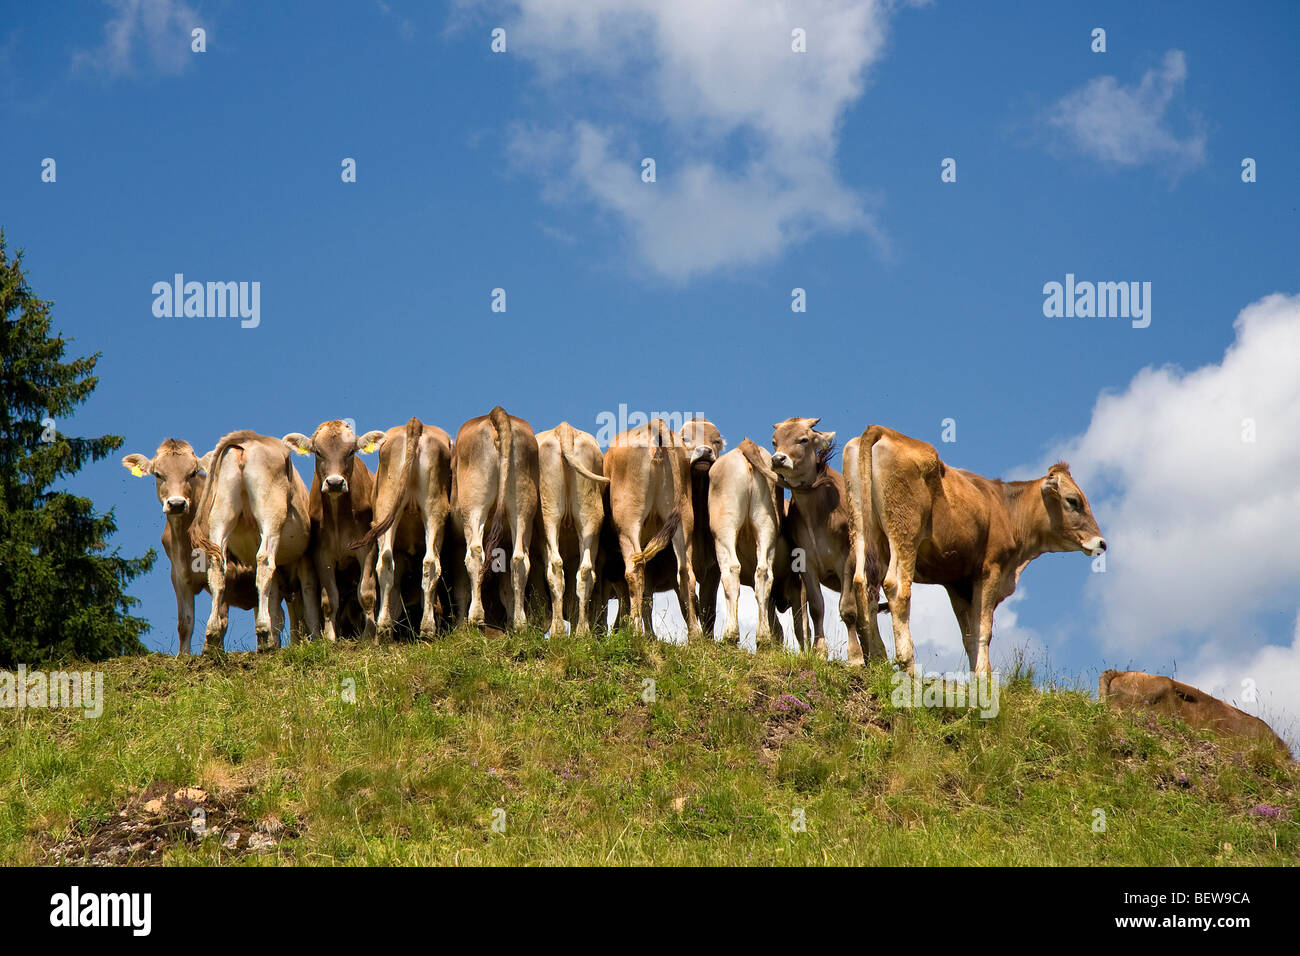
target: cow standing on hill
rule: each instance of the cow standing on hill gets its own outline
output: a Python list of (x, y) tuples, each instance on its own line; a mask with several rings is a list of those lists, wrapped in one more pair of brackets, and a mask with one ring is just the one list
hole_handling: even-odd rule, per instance
[[(828, 465), (834, 449), (835, 432), (819, 432), (815, 428), (820, 418), (791, 418), (774, 426), (771, 466), (792, 493), (786, 518), (796, 547), (795, 564), (801, 571), (806, 600), (815, 635), (814, 649), (825, 654), (823, 584), (840, 592), (839, 612), (848, 629), (847, 661), (851, 664), (862, 664), (864, 651), (859, 639), (860, 620), (852, 585), (854, 578), (855, 549), (852, 542), (853, 523), (843, 476)], [(884, 646), (878, 636), (868, 639), (868, 649), (872, 657), (885, 658)]]
[[(373, 432), (359, 439), (347, 423), (336, 420), (322, 423), (310, 437), (300, 433), (284, 435), (283, 442), (299, 454), (314, 456), (314, 474), (309, 493), (309, 506), (313, 536), (311, 554), (320, 587), (324, 633), (329, 642), (336, 640), (344, 603), (357, 599), (359, 594), (369, 595), (369, 600), (361, 602), (364, 618), (364, 638), (373, 639), (376, 632), (374, 609), (375, 572), (373, 547), (362, 551), (352, 550), (349, 544), (368, 532), (372, 523), (374, 502), (374, 478), (366, 464), (357, 457), (357, 452), (374, 450), (383, 432)], [(358, 578), (357, 588), (339, 589), (339, 572), (355, 565)]]
[(211, 454), (209, 476), (189, 531), (192, 543), (206, 552), (208, 585), (213, 599), (212, 613), (205, 630), (205, 651), (222, 649), (226, 628), (227, 553), (246, 565), (253, 566), (258, 599), (255, 627), (259, 650), (278, 645), (278, 629), (273, 628), (271, 608), (280, 602), (277, 568), (285, 570), (301, 592), (304, 617), (312, 637), (320, 633), (319, 615), (320, 607), (314, 568), (307, 554), (311, 532), (307, 490), (291, 461), (289, 448), (280, 440), (243, 429), (223, 437)]
[(374, 525), (350, 547), (363, 552), (374, 548), (376, 575), (378, 579), (378, 611), (375, 615), (373, 592), (363, 587), (361, 597), (368, 616), (374, 615), (376, 641), (390, 637), (402, 607), (399, 559), (421, 560), (421, 635), (430, 636), (436, 633), (439, 603), (436, 587), (442, 575), (441, 553), (451, 507), (451, 440), (444, 430), (413, 417), (405, 425), (368, 433), (359, 441), (363, 451), (379, 450), (374, 496)]
[(512, 600), (511, 617), (513, 628), (524, 628), (527, 624), (526, 594), (530, 568), (529, 553), (539, 501), (539, 451), (536, 437), (528, 421), (511, 416), (498, 405), (488, 414), (466, 422), (457, 433), (453, 453), (453, 520), (466, 543), (465, 560), (470, 596), (467, 620), (481, 627), (485, 622), (482, 588), (484, 578), (490, 570), (504, 570), (504, 566), (493, 568), (501, 548), (503, 532), (508, 532)]
[(551, 636), (563, 635), (566, 612), (566, 578), (573, 581), (568, 593), (575, 601), (575, 612), (569, 615), (579, 636), (589, 633), (592, 597), (595, 586), (599, 541), (605, 513), (604, 492), (610, 480), (602, 475), (603, 457), (595, 438), (563, 421), (553, 429), (538, 433), (540, 514), (546, 549), (545, 563), (552, 604)]
[[(209, 586), (202, 549), (194, 548), (189, 535), (195, 507), (203, 492), (210, 455), (198, 458), (189, 442), (169, 438), (163, 441), (152, 458), (136, 453), (125, 455), (121, 463), (136, 477), (153, 476), (165, 519), (161, 543), (170, 565), (170, 575), (177, 603), (178, 656), (190, 656), (195, 612), (195, 596)], [(230, 606), (246, 610), (256, 607), (257, 598), (252, 569), (231, 559), (227, 567), (223, 606), (218, 615), (225, 620)], [(299, 630), (301, 603), (295, 593), (289, 596), (292, 629)], [(278, 601), (272, 609), (272, 627), (278, 634), (283, 626), (283, 609)]]
[(877, 596), (882, 583), (893, 622), (896, 665), (914, 673), (914, 655), (910, 629), (910, 597), (913, 583), (944, 584), (961, 630), (971, 670), (977, 674), (990, 674), (989, 649), (994, 609), (1016, 589), (1020, 574), (1031, 560), (1047, 552), (1081, 551), (1096, 557), (1107, 547), (1085, 497), (1063, 462), (1052, 465), (1046, 476), (1028, 481), (1003, 482), (944, 465), (932, 445), (875, 424), (861, 434), (856, 464), (859, 476), (855, 489), (860, 558), (853, 581), (859, 604), (867, 610), (868, 628), (878, 641)]

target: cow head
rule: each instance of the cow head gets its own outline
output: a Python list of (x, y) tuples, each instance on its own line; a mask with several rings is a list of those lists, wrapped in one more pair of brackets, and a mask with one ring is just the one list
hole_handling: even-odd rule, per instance
[(1050, 550), (1058, 551), (1082, 551), (1092, 556), (1102, 555), (1107, 546), (1085, 496), (1070, 474), (1068, 464), (1059, 462), (1050, 468), (1046, 477), (1041, 480), (1041, 494), (1050, 525), (1048, 536)]
[(169, 517), (178, 517), (189, 513), (200, 491), (199, 479), (206, 473), (211, 454), (199, 459), (188, 442), (168, 438), (160, 445), (152, 459), (140, 454), (129, 454), (123, 457), (121, 464), (139, 478), (151, 474), (156, 480), (156, 492), (164, 513)]
[(829, 460), (834, 444), (835, 432), (821, 432), (814, 430), (820, 418), (791, 418), (775, 425), (772, 442), (773, 450), (770, 466), (793, 488), (809, 488), (816, 482)]
[(681, 429), (680, 436), (690, 462), (694, 466), (707, 470), (723, 451), (725, 443), (718, 429), (708, 419), (696, 417), (686, 422)]
[(358, 438), (346, 422), (336, 420), (321, 423), (310, 438), (300, 433), (290, 433), (281, 439), (290, 450), (299, 454), (315, 454), (315, 479), (323, 495), (340, 495), (349, 491), (355, 456), (358, 452), (372, 452), (383, 442), (384, 432), (372, 431)]

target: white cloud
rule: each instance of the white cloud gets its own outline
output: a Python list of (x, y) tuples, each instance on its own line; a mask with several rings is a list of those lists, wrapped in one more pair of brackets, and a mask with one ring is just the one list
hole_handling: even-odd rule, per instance
[(107, 0), (114, 13), (103, 29), (104, 41), (97, 49), (80, 51), (74, 55), (73, 67), (85, 67), (114, 76), (133, 72), (141, 50), (153, 68), (165, 73), (178, 73), (188, 64), (191, 56), (191, 30), (197, 26), (202, 26), (195, 11), (181, 0)]
[[(885, 245), (865, 198), (841, 184), (834, 163), (839, 126), (848, 107), (862, 94), (866, 71), (883, 53), (886, 5), (872, 0), (821, 0), (794, 11), (781, 0), (583, 0), (517, 0), (515, 20), (507, 25), (510, 50), (532, 61), (547, 86), (575, 98), (564, 103), (575, 119), (556, 129), (514, 128), (511, 157), (548, 180), (548, 196), (574, 195), (593, 203), (627, 228), (642, 259), (659, 274), (679, 281), (721, 268), (771, 260), (790, 245), (818, 231), (865, 233)], [(641, 159), (656, 158), (657, 183), (641, 182)], [(805, 29), (808, 53), (791, 52), (791, 30)]]
[[(1087, 431), (1054, 451), (1072, 462), (1074, 475), (1088, 494), (1108, 542), (1107, 573), (1091, 575), (1088, 588), (1100, 646), (1112, 665), (1167, 673), (1174, 661), (1191, 661), (1198, 673), (1217, 674), (1232, 661), (1258, 673), (1295, 674), (1300, 665), (1300, 649), (1271, 646), (1265, 616), (1296, 612), (1295, 584), (1300, 574), (1300, 390), (1300, 295), (1272, 294), (1244, 308), (1234, 321), (1235, 338), (1220, 362), (1189, 372), (1170, 367), (1142, 369), (1123, 392), (1099, 397)], [(1289, 715), (1300, 715), (1300, 680), (1278, 682)]]
[(1147, 71), (1136, 86), (1122, 86), (1114, 76), (1098, 77), (1060, 99), (1048, 114), (1047, 122), (1062, 134), (1069, 145), (1089, 156), (1114, 166), (1134, 166), (1150, 163), (1170, 162), (1175, 172), (1198, 165), (1205, 159), (1206, 136), (1196, 116), (1187, 117), (1192, 129), (1183, 139), (1173, 132), (1167, 115), (1174, 100), (1183, 91), (1187, 76), (1186, 59), (1182, 51), (1172, 50), (1166, 53), (1160, 66)]

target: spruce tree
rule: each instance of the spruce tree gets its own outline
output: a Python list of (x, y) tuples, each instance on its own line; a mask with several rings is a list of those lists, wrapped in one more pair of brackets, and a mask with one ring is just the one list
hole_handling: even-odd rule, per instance
[(154, 550), (139, 558), (123, 558), (117, 549), (108, 551), (108, 540), (117, 528), (113, 511), (97, 514), (91, 500), (52, 488), (55, 482), (108, 455), (122, 445), (123, 437), (72, 438), (57, 429), (95, 389), (98, 379), (92, 374), (100, 354), (64, 361), (68, 340), (51, 333), (50, 302), (37, 298), (28, 286), (19, 253), (11, 259), (6, 254), (4, 233), (0, 230), (0, 667), (51, 662), (67, 658), (90, 660), (143, 651), (139, 637), (150, 625), (127, 612), (139, 602), (125, 592), (129, 582), (153, 566)]

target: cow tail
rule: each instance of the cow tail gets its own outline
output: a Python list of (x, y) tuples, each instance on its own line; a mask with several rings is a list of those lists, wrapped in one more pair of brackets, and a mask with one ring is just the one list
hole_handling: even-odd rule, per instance
[[(633, 564), (639, 566), (644, 565), (667, 547), (681, 526), (683, 505), (688, 505), (689, 485), (684, 494), (679, 485), (679, 475), (676, 461), (671, 459), (668, 463), (673, 487), (674, 507), (664, 524), (645, 547), (633, 557)], [(665, 423), (660, 418), (652, 422), (654, 447), (653, 458), (657, 461), (665, 456), (663, 432)], [(670, 431), (669, 447), (675, 447), (675, 442)]]
[(869, 600), (874, 600), (881, 583), (880, 557), (876, 548), (875, 520), (872, 481), (872, 464), (874, 445), (882, 434), (881, 428), (873, 425), (868, 427), (860, 438), (857, 452), (858, 506), (851, 525), (858, 540), (856, 544), (858, 564), (854, 579), (855, 595), (860, 608), (867, 609)]
[(509, 415), (501, 406), (495, 406), (489, 414), (489, 421), (494, 430), (499, 466), (499, 485), (496, 505), (487, 538), (485, 551), (488, 559), (483, 562), (480, 579), (485, 578), (491, 564), (491, 556), (499, 546), (504, 527), (508, 496), (510, 470), (513, 442), (513, 429)]
[(574, 429), (566, 422), (561, 422), (556, 430), (559, 436), (563, 460), (576, 471), (584, 477), (601, 485), (606, 485), (610, 484), (610, 479), (592, 472), (588, 469), (575, 457), (573, 444), (574, 440)]
[(221, 439), (212, 454), (211, 464), (204, 490), (195, 512), (195, 517), (190, 528), (191, 545), (205, 552), (209, 556), (218, 561), (223, 560), (223, 548), (207, 537), (209, 519), (219, 475), (226, 452), (237, 446), (236, 438), (240, 433), (233, 433)]
[(405, 426), (403, 457), (400, 470), (398, 487), (400, 490), (389, 513), (380, 520), (376, 521), (363, 537), (349, 545), (350, 550), (369, 548), (373, 543), (393, 525), (405, 506), (407, 493), (410, 489), (418, 460), (419, 442), (422, 436), (423, 424), (418, 417), (412, 417)]

